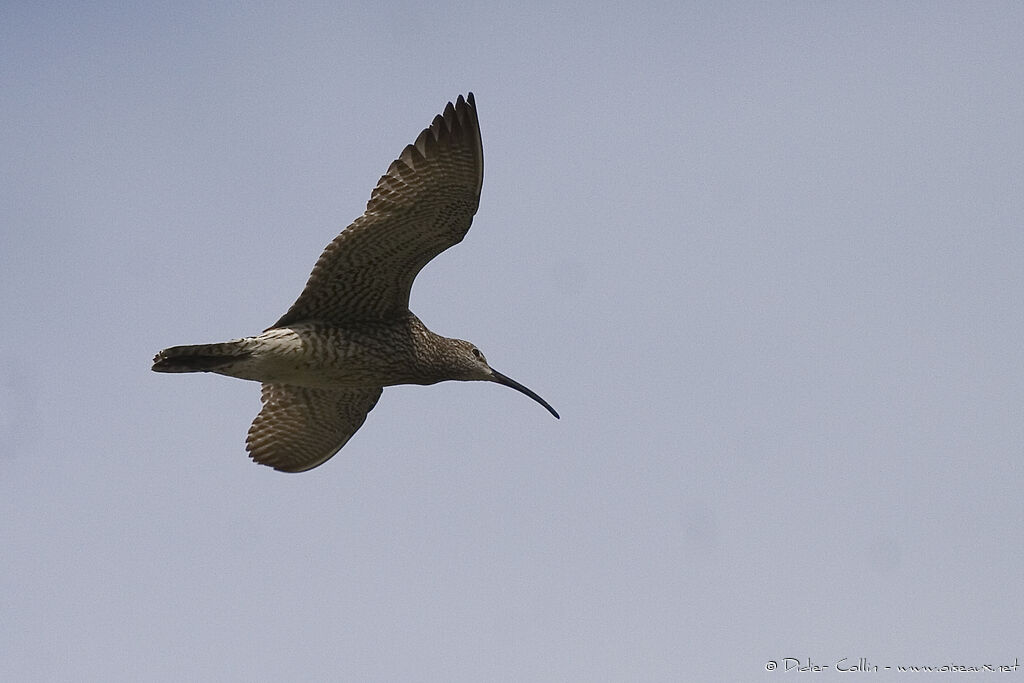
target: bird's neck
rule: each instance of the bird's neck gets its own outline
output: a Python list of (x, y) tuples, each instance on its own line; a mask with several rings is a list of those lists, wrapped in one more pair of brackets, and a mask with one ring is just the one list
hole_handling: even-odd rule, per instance
[(407, 323), (413, 344), (413, 357), (417, 379), (413, 383), (426, 385), (449, 379), (448, 365), (444, 353), (446, 338), (431, 331), (414, 315), (410, 313)]

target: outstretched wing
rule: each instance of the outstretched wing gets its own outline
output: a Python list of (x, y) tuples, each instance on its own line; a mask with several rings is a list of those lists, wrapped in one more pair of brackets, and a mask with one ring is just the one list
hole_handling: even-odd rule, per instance
[(411, 285), (422, 267), (438, 254), (461, 241), (469, 229), (479, 203), (483, 174), (483, 152), (473, 93), (450, 104), (391, 165), (374, 190), (364, 214), (334, 239), (321, 254), (300, 297), (274, 327), (310, 320), (338, 323), (354, 320), (386, 319), (407, 312)]
[(322, 464), (340, 450), (363, 423), (382, 393), (382, 388), (356, 389), (315, 389), (279, 384), (262, 384), (262, 397), (263, 407), (251, 425), (247, 438), (247, 450), (254, 461), (283, 472), (302, 472)]

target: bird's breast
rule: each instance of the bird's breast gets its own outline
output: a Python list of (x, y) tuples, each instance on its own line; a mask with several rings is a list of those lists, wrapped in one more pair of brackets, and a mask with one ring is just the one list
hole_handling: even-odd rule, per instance
[(257, 343), (251, 358), (252, 371), (247, 378), (265, 382), (311, 387), (376, 387), (410, 383), (421, 384), (433, 383), (417, 352), (416, 344), (405, 326), (382, 323), (369, 323), (335, 326), (318, 323), (301, 323), (286, 327), (269, 329), (254, 339)]

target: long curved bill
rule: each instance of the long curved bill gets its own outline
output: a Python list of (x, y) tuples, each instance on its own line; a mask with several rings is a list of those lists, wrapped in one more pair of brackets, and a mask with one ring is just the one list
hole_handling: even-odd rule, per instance
[(546, 408), (556, 419), (561, 419), (558, 414), (547, 402), (534, 392), (525, 386), (491, 368), (493, 375), (493, 381), (514, 389), (528, 396)]

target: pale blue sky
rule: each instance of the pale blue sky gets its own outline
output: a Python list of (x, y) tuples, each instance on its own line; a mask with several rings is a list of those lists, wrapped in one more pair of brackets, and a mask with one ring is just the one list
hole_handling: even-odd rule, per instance
[[(1024, 10), (1019, 3), (942, 3), (700, 3), (539, 5), (166, 3), (162, 5), (7, 3), (0, 7), (0, 397), (0, 679), (21, 681), (340, 680), (480, 681), (779, 680), (765, 665), (792, 656), (826, 665), (865, 657), (880, 666), (1022, 662), (1024, 530)], [(495, 367), (538, 391), (563, 415), (559, 422), (521, 394), (484, 382), (391, 388), (340, 455), (308, 474), (286, 476), (248, 462), (243, 437), (259, 406), (257, 385), (216, 376), (151, 374), (150, 357), (167, 345), (225, 340), (263, 330), (294, 301), (323, 245), (362, 211), (377, 178), (447, 101), (472, 89), (478, 102), (486, 160), (482, 204), (468, 239), (424, 269), (411, 307), (434, 331), (475, 341)]]

